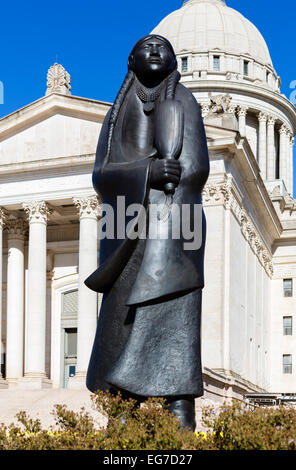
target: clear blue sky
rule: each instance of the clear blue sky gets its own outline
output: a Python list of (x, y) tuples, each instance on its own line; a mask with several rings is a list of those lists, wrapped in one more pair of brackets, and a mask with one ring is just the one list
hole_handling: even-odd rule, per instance
[[(1, 4), (0, 42), (1, 46), (0, 79), (4, 85), (4, 104), (0, 104), (0, 118), (45, 95), (47, 70), (56, 60), (64, 66), (71, 75), (73, 95), (112, 102), (125, 75), (127, 57), (136, 40), (147, 34), (168, 14), (181, 6), (182, 0), (82, 0), (41, 2), (40, 0), (10, 0)], [(226, 0), (227, 5), (239, 11), (257, 26), (263, 35), (268, 45), (275, 69), (282, 79), (282, 93), (289, 97), (291, 91), (289, 87), (291, 81), (296, 80), (295, 27), (296, 0)]]
[[(41, 0), (10, 0), (1, 4), (1, 26), (0, 30), (1, 48), (0, 79), (4, 85), (4, 104), (0, 105), (0, 117), (5, 115), (43, 96), (46, 89), (46, 78), (47, 70), (56, 60), (64, 66), (71, 75), (72, 81), (72, 94), (112, 102), (126, 72), (126, 59), (133, 45), (138, 38), (150, 32), (164, 16), (181, 6), (182, 0), (83, 0), (41, 2)], [(282, 92), (289, 96), (290, 92), (289, 83), (296, 78), (296, 61), (294, 32), (296, 7), (295, 0), (258, 0), (227, 0), (228, 5), (238, 10), (258, 27), (267, 42), (274, 65), (283, 82)]]

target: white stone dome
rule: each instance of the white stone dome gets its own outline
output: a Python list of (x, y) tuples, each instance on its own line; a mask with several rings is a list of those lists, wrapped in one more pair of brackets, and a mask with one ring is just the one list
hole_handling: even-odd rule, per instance
[(166, 17), (160, 23), (152, 32), (161, 35), (170, 40), (177, 54), (187, 51), (193, 52), (220, 51), (226, 53), (249, 57), (264, 65), (273, 66), (267, 45), (263, 37), (256, 27), (247, 19), (237, 11), (227, 6), (223, 0), (188, 0), (183, 2), (183, 6)]

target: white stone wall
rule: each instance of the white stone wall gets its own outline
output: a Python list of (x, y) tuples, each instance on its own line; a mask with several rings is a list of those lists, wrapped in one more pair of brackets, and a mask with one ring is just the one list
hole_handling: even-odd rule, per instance
[[(233, 214), (222, 206), (205, 206), (205, 212), (207, 220), (207, 238), (205, 262), (205, 284), (203, 300), (202, 331), (203, 366), (212, 369), (224, 369), (229, 370), (259, 387), (267, 389), (269, 385), (269, 290), (270, 280), (242, 233), (241, 228)], [(227, 226), (227, 217), (229, 217), (229, 230)]]
[(205, 287), (203, 292), (202, 329), (202, 362), (205, 367), (214, 368), (222, 368), (222, 357), (223, 345), (222, 330), (223, 326), (222, 319), (223, 291), (223, 276), (224, 254), (223, 246), (224, 234), (223, 226), (224, 212), (223, 206), (209, 206), (204, 208), (207, 222), (207, 234), (205, 254)]

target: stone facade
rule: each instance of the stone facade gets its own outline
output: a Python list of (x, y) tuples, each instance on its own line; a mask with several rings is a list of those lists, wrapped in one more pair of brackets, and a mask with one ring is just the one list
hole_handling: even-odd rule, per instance
[[(279, 93), (280, 81), (273, 67), (265, 41), (255, 27), (220, 0), (187, 0), (181, 9), (165, 18), (154, 31), (168, 37), (176, 49), (183, 84), (189, 87), (200, 104), (205, 124), (211, 164), (210, 176), (202, 194), (207, 221), (207, 238), (205, 262), (205, 287), (203, 293), (202, 338), (205, 398), (220, 402), (227, 398), (241, 398), (244, 393), (268, 391), (290, 393), (296, 389), (296, 353), (294, 341), (296, 262), (296, 202), (293, 198), (293, 150), (296, 121), (295, 109), (285, 96)], [(86, 288), (83, 281), (97, 266), (99, 249), (98, 232), (101, 214), (100, 201), (94, 192), (91, 179), (97, 142), (103, 120), (110, 107), (109, 103), (71, 96), (70, 77), (61, 65), (55, 64), (49, 71), (46, 96), (18, 111), (0, 120), (0, 256), (2, 283), (0, 334), (4, 377), (0, 378), (0, 387), (30, 389), (46, 387), (79, 389), (85, 387), (85, 376), (95, 329), (101, 297)], [(245, 35), (240, 45), (227, 29), (229, 17)], [(198, 18), (202, 10), (204, 19), (198, 34), (204, 41), (198, 46), (192, 18)], [(292, 319), (292, 331), (287, 327), (283, 330), (283, 317)], [(246, 55), (245, 43), (252, 37), (252, 50)], [(287, 290), (292, 281), (294, 285), (292, 292)], [(291, 296), (284, 296), (284, 279), (286, 290)]]

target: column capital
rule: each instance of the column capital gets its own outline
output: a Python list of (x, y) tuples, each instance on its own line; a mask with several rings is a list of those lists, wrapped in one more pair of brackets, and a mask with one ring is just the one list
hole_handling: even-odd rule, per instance
[(292, 133), (290, 136), (290, 144), (292, 148), (294, 145), (294, 137)]
[(4, 227), (7, 219), (7, 215), (4, 210), (0, 207), (0, 229), (4, 230), (3, 229)]
[(45, 201), (32, 201), (27, 203), (23, 203), (23, 207), (27, 215), (30, 224), (33, 223), (45, 223), (46, 225), (49, 216), (51, 215), (53, 211), (48, 206)]
[(276, 120), (275, 116), (271, 115), (267, 115), (267, 124), (270, 126), (274, 126)]
[(286, 125), (284, 124), (282, 124), (279, 130), (279, 133), (282, 134), (288, 135), (289, 131)]
[(248, 107), (242, 105), (238, 105), (237, 108), (237, 112), (238, 116), (245, 117), (247, 113), (248, 109)]
[(261, 122), (266, 122), (268, 117), (266, 113), (262, 112), (261, 111), (258, 115), (258, 121)]
[(201, 103), (200, 106), (203, 119), (205, 117), (206, 117), (209, 112), (210, 108), (210, 103)]
[(25, 236), (27, 232), (28, 228), (26, 221), (23, 219), (19, 218), (17, 219), (7, 219), (6, 222), (6, 228), (8, 235), (8, 239), (17, 239), (24, 240)]
[(230, 103), (227, 110), (227, 113), (231, 114), (235, 114), (235, 113), (237, 109), (237, 104), (233, 103)]
[(87, 196), (89, 197), (77, 198), (73, 198), (73, 201), (79, 212), (80, 219), (81, 218), (101, 218), (102, 216), (102, 207), (100, 199), (96, 196)]

